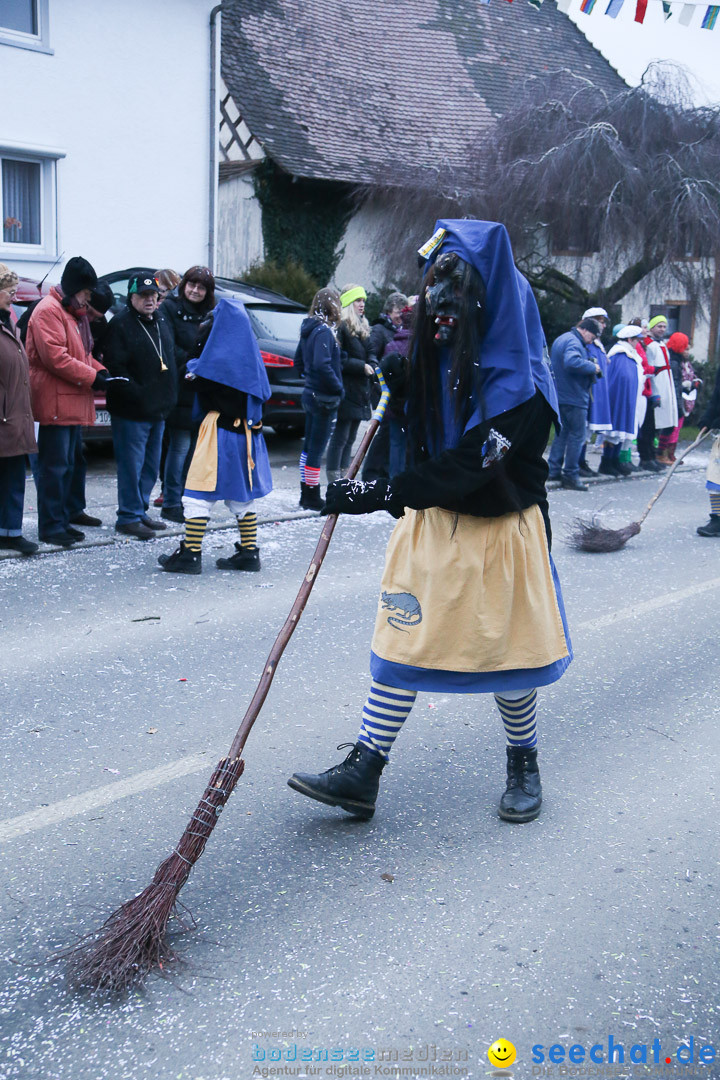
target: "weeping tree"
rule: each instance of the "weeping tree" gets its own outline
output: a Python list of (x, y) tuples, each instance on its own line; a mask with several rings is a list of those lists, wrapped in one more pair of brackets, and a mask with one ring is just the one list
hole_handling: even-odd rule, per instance
[(381, 198), (390, 205), (390, 226), (385, 235), (387, 279), (400, 280), (410, 275), (411, 265), (398, 254), (413, 249), (412, 241), (439, 216), (476, 216), (504, 222), (509, 231), (519, 267), (528, 277), (543, 309), (567, 325), (585, 307), (598, 304), (610, 310), (644, 280), (660, 291), (671, 283), (685, 285), (701, 307), (711, 294), (715, 254), (720, 253), (720, 106), (695, 106), (688, 77), (674, 65), (656, 64), (649, 67), (641, 84), (609, 97), (590, 82), (564, 69), (528, 79), (516, 106), (470, 148), (462, 168), (440, 167), (413, 178), (396, 168), (381, 192), (363, 193), (364, 198)]

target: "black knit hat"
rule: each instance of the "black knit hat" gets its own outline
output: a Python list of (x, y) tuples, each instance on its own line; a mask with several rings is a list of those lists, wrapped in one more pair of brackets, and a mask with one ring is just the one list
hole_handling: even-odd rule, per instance
[(100, 313), (105, 314), (115, 302), (115, 296), (109, 284), (104, 281), (99, 281), (97, 285), (92, 292), (89, 303), (94, 310)]
[(60, 285), (63, 293), (66, 297), (73, 296), (84, 289), (94, 289), (98, 281), (97, 275), (91, 264), (82, 257), (78, 256), (70, 259), (63, 270)]

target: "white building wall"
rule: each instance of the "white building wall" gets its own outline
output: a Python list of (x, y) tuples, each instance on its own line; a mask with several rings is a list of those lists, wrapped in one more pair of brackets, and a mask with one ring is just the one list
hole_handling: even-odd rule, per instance
[(260, 206), (255, 196), (252, 177), (246, 174), (231, 178), (220, 183), (218, 193), (218, 215), (216, 268), (218, 275), (233, 278), (240, 278), (250, 265), (264, 260), (264, 247)]
[(383, 244), (384, 226), (387, 212), (376, 201), (363, 206), (351, 218), (339, 247), (343, 252), (335, 273), (335, 283), (341, 286), (345, 283), (354, 282), (360, 283), (370, 292), (383, 287), (385, 283), (385, 274), (381, 262), (377, 257), (384, 254)]
[[(89, 259), (100, 274), (133, 265), (184, 269), (208, 260), (210, 35), (209, 18), (214, 0), (126, 0), (114, 4), (92, 0), (49, 0), (49, 44), (52, 54), (0, 44), (0, 68), (9, 96), (0, 114), (0, 146), (32, 146), (64, 151), (57, 165), (58, 233), (57, 255), (64, 251), (64, 258), (49, 280), (58, 281), (63, 263), (78, 253)], [(41, 278), (53, 263), (54, 257), (14, 259), (8, 247), (0, 247), (0, 258), (22, 275)]]

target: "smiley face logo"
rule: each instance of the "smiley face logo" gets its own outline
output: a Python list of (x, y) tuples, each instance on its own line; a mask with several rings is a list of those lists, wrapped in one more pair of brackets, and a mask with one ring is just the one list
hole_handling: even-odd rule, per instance
[(516, 1048), (508, 1039), (500, 1038), (495, 1041), (488, 1049), (488, 1057), (491, 1064), (499, 1068), (507, 1067), (513, 1064), (516, 1059)]

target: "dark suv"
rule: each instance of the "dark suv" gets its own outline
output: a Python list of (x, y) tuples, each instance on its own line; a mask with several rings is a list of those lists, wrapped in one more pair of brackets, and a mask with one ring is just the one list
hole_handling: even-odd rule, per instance
[[(300, 327), (307, 312), (303, 306), (282, 295), (270, 290), (216, 276), (216, 298), (236, 297), (243, 301), (259, 345), (270, 383), (272, 397), (264, 404), (263, 421), (278, 433), (300, 435), (304, 430), (304, 415), (301, 403), (303, 382), (294, 371), (293, 364), (295, 352), (300, 336)], [(126, 302), (127, 284), (132, 274), (143, 271), (147, 267), (134, 267), (101, 275), (101, 279), (110, 285), (117, 300), (111, 311), (118, 312)]]

